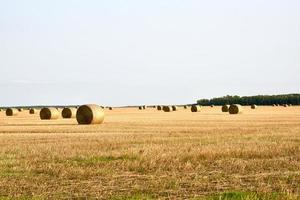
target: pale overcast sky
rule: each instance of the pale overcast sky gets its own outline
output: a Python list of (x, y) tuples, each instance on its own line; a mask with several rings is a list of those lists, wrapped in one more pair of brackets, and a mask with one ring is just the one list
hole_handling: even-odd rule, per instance
[(210, 98), (229, 94), (244, 95), (291, 93), (300, 93), (300, 0), (294, 0), (153, 0), (149, 1), (137, 0), (51, 0), (47, 1), (35, 0), (0, 0), (0, 105), (5, 106), (13, 105), (72, 104), (97, 103), (107, 105), (161, 104), (184, 103), (191, 103), (200, 98)]

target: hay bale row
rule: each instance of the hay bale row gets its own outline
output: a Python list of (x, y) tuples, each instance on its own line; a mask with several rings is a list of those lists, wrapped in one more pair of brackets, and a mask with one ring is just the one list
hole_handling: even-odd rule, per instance
[(162, 106), (158, 105), (160, 106), (157, 106), (157, 110), (160, 111), (162, 110)]
[(171, 106), (163, 106), (163, 111), (166, 112), (172, 112), (173, 110)]
[[(102, 108), (100, 106), (91, 104), (89, 105), (83, 105), (78, 108), (79, 109), (73, 108), (64, 108), (61, 113), (62, 117), (65, 118), (75, 118), (75, 116), (78, 123), (79, 124), (99, 124), (103, 123), (104, 119), (104, 112)], [(59, 110), (56, 108), (42, 108), (40, 112), (40, 119), (43, 120), (54, 120), (59, 118), (60, 114)]]
[(282, 105), (278, 104), (274, 104), (271, 106), (276, 107), (274, 106), (279, 107), (277, 106), (289, 107), (293, 105), (291, 104), (280, 104)]
[[(145, 106), (139, 106), (138, 109), (140, 110), (144, 110), (148, 108), (148, 107), (144, 105)], [(149, 106), (149, 108), (150, 108), (150, 107)]]
[[(75, 107), (63, 108), (65, 109), (50, 107), (46, 107), (41, 109), (39, 113), (40, 119), (43, 120), (55, 120), (59, 118), (60, 114), (60, 110), (61, 110), (61, 114), (63, 118), (75, 118), (75, 116), (78, 123), (79, 124), (99, 124), (103, 123), (104, 119), (104, 112), (102, 108), (100, 106), (90, 104), (92, 105), (86, 105), (80, 106), (77, 110)], [(9, 116), (14, 116), (18, 115), (19, 111), (18, 109), (14, 108), (7, 108), (6, 111), (6, 115)], [(30, 114), (34, 114), (38, 112), (38, 110), (32, 107), (29, 111)]]
[[(8, 108), (4, 111), (6, 112), (6, 116), (17, 116), (19, 112), (23, 112), (24, 110), (28, 110), (28, 109), (18, 108)], [(31, 109), (33, 108), (29, 109), (29, 111), (30, 115), (31, 114), (37, 113), (35, 111), (35, 109)]]
[(145, 110), (146, 108), (146, 106), (139, 106), (139, 110)]
[(178, 109), (178, 107), (174, 105), (172, 106), (163, 106), (162, 109), (164, 112), (171, 112), (179, 110)]

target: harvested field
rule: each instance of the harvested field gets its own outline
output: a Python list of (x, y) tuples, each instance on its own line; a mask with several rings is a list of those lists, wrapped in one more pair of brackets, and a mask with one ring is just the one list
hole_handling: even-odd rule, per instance
[(23, 112), (13, 117), (6, 117), (4, 112), (0, 113), (0, 197), (9, 196), (23, 198), (49, 198), (56, 199), (85, 197), (89, 198), (114, 199), (200, 199), (224, 192), (231, 191), (256, 192), (262, 194), (266, 193), (285, 194), (292, 198), (300, 194), (300, 107), (268, 107), (260, 106), (256, 111), (246, 106), (241, 115), (231, 115), (221, 112), (221, 106), (203, 107), (200, 113), (192, 113), (188, 110), (180, 109), (176, 112), (161, 112), (150, 108), (141, 113), (137, 108), (105, 110), (105, 122), (100, 125), (77, 125), (76, 119), (40, 120), (39, 114), (31, 114)]

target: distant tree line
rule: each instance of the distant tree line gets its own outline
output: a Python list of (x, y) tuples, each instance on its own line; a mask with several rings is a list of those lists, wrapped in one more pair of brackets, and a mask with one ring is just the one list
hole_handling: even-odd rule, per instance
[(259, 105), (266, 105), (281, 104), (285, 104), (300, 105), (300, 94), (286, 94), (282, 95), (267, 95), (247, 96), (242, 96), (244, 97), (236, 96), (231, 96), (227, 95), (227, 96), (210, 99), (201, 99), (197, 101), (197, 104), (204, 105), (216, 105), (233, 104), (250, 105), (254, 104)]

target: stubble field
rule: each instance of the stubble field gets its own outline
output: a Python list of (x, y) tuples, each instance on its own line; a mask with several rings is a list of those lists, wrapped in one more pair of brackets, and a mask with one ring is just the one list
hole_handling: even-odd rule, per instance
[(66, 198), (135, 199), (209, 199), (216, 195), (226, 192), (243, 192), (247, 194), (274, 194), (275, 198), (287, 199), (285, 198), (298, 199), (300, 194), (300, 107), (295, 106), (286, 108), (282, 107), (260, 107), (255, 110), (245, 107), (244, 113), (240, 115), (231, 115), (222, 112), (220, 107), (204, 107), (200, 113), (192, 113), (188, 110), (181, 109), (176, 112), (166, 113), (152, 109), (140, 111), (136, 108), (106, 110), (105, 122), (101, 125), (77, 125), (76, 119), (63, 119), (48, 121), (40, 121), (38, 114), (30, 115), (25, 111), (14, 117), (6, 117), (4, 112), (0, 112), (0, 199), (18, 198), (23, 199), (62, 199)]

